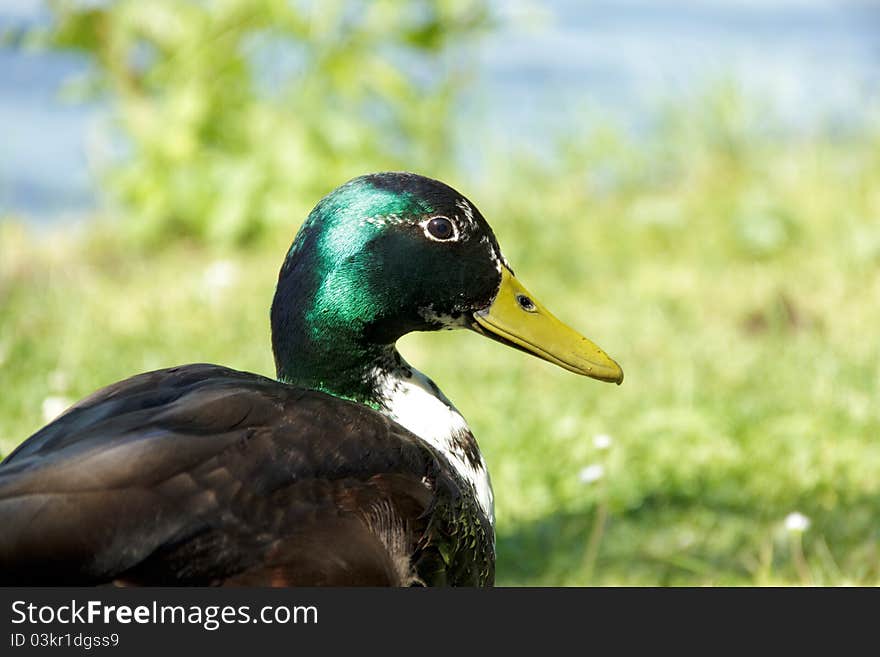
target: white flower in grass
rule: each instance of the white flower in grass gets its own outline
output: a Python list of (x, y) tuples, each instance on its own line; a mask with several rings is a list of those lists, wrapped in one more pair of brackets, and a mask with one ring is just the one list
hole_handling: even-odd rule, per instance
[(613, 439), (610, 435), (606, 434), (599, 434), (593, 437), (593, 444), (596, 449), (601, 451), (608, 450), (613, 444)]
[(204, 284), (208, 291), (213, 294), (220, 293), (230, 286), (235, 283), (238, 277), (238, 269), (235, 263), (229, 260), (216, 260), (209, 265), (205, 270), (203, 278)]
[(70, 399), (60, 396), (47, 396), (42, 403), (42, 414), (45, 422), (50, 422), (56, 418), (69, 407), (73, 403)]
[(580, 471), (579, 476), (580, 481), (585, 484), (590, 484), (598, 481), (604, 477), (605, 471), (604, 466), (600, 464), (592, 464), (585, 467)]
[(792, 512), (786, 516), (784, 523), (786, 530), (792, 533), (803, 533), (808, 529), (811, 523), (810, 519), (806, 516), (799, 512)]

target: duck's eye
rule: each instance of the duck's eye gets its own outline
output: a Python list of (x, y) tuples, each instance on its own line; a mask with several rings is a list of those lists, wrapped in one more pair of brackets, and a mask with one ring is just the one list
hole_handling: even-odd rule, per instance
[(432, 238), (438, 240), (448, 240), (453, 238), (456, 234), (455, 226), (448, 218), (441, 216), (430, 218), (425, 225), (425, 232)]

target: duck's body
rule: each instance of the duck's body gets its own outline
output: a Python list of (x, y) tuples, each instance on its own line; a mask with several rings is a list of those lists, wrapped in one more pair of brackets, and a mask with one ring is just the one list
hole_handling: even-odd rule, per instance
[[(512, 277), (489, 227), (468, 201), (441, 183), (410, 174), (379, 174), (356, 179), (322, 200), (303, 225), (283, 265), (271, 313), (278, 381), (213, 365), (191, 365), (138, 375), (98, 391), (25, 441), (0, 467), (0, 584), (489, 585), (494, 582), (494, 521), (492, 493), (485, 462), (466, 422), (435, 384), (402, 360), (393, 343), (407, 331), (467, 327), (587, 375), (617, 382), (623, 377), (615, 363), (532, 301)], [(520, 311), (533, 325), (518, 329)]]
[(4, 584), (154, 584), (327, 585), (492, 584), (494, 569), (492, 526), (468, 486), (441, 454), (398, 424), (360, 404), (214, 365), (191, 365), (139, 375), (99, 391), (36, 434), (6, 460), (0, 480), (0, 510), (6, 530), (0, 534), (0, 561)]

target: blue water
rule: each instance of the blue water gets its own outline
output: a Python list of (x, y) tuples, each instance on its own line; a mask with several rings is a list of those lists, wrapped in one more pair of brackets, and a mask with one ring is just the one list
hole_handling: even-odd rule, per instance
[[(622, 125), (639, 129), (649, 126), (666, 102), (694, 97), (721, 79), (770, 104), (781, 120), (795, 131), (853, 126), (877, 113), (880, 99), (880, 0), (702, 0), (656, 0), (495, 2), (502, 27), (482, 40), (475, 53), (476, 80), (460, 107), (461, 143), (467, 143), (470, 135), (487, 135), (501, 148), (541, 142), (581, 118), (585, 107)], [(62, 101), (57, 93), (63, 81), (86, 71), (87, 61), (71, 54), (26, 53), (0, 48), (0, 213), (11, 211), (42, 219), (64, 217), (94, 207), (98, 195), (91, 170), (101, 142), (101, 124), (107, 112), (99, 105), (84, 106)], [(11, 25), (34, 24), (46, 17), (37, 0), (3, 0), (0, 10), (0, 30)]]

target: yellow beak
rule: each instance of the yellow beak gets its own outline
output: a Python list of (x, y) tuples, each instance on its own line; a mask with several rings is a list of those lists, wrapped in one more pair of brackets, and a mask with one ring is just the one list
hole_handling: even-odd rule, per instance
[(624, 374), (619, 365), (594, 343), (559, 320), (538, 302), (533, 297), (506, 267), (502, 267), (502, 281), (498, 294), (490, 306), (474, 314), (478, 332), (525, 351), (573, 372), (606, 382), (622, 383)]

